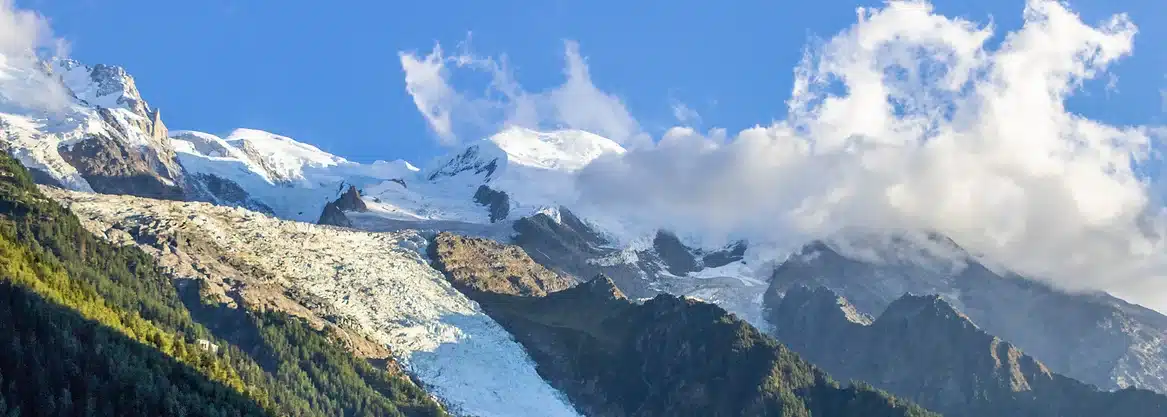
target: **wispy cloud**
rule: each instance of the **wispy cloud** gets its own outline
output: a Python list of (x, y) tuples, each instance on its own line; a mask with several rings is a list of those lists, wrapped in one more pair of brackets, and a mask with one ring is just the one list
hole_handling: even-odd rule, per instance
[[(539, 129), (567, 128), (585, 130), (604, 135), (614, 140), (626, 142), (645, 138), (638, 124), (618, 97), (601, 90), (592, 82), (586, 62), (576, 42), (568, 41), (564, 44), (564, 83), (542, 92), (527, 92), (513, 77), (505, 57), (482, 57), (474, 55), (467, 43), (463, 43), (455, 55), (445, 55), (440, 44), (423, 57), (414, 52), (403, 52), (399, 54), (405, 75), (406, 87), (422, 115), (443, 144), (450, 145), (486, 133), (490, 133), (507, 124)], [(483, 72), (492, 78), (485, 94), (474, 95), (455, 89), (451, 82), (455, 71)]]
[(701, 117), (699, 113), (686, 105), (685, 103), (679, 101), (675, 101), (672, 106), (673, 115), (677, 123), (688, 126), (701, 124)]

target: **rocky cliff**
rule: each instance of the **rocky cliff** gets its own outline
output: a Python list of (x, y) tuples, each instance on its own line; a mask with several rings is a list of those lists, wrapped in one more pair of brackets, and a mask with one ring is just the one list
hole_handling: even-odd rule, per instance
[(715, 305), (661, 294), (641, 304), (631, 302), (610, 278), (602, 275), (574, 287), (544, 295), (514, 287), (515, 276), (524, 276), (527, 288), (544, 288), (564, 281), (538, 266), (526, 264), (526, 271), (514, 260), (527, 258), (513, 247), (502, 253), (513, 262), (496, 262), (494, 266), (465, 267), (466, 260), (486, 257), (485, 251), (498, 250), (495, 245), (466, 244), (471, 240), (446, 235), (437, 239), (431, 255), (452, 282), (471, 282), (476, 290), (469, 293), (531, 353), (542, 376), (566, 393), (585, 414), (592, 416), (775, 416), (784, 415), (847, 416), (888, 416), (929, 415), (924, 410), (863, 387), (843, 387), (773, 339)]
[(905, 293), (936, 294), (987, 332), (1009, 341), (1056, 372), (1105, 389), (1139, 387), (1161, 392), (1167, 391), (1167, 337), (1167, 317), (1148, 309), (1130, 304), (1104, 293), (1068, 293), (1002, 269), (987, 267), (950, 240), (937, 235), (921, 234), (903, 234), (886, 236), (848, 236), (809, 244), (775, 270), (764, 299), (766, 309), (778, 308), (784, 293), (799, 286), (825, 287), (845, 298), (860, 312), (872, 316), (880, 314)]
[(1136, 389), (1107, 392), (1050, 371), (1046, 366), (1010, 343), (988, 334), (938, 296), (906, 295), (892, 302), (875, 321), (860, 313), (844, 298), (825, 288), (809, 289), (801, 286), (790, 289), (770, 316), (778, 339), (813, 363), (841, 378), (862, 380), (950, 416), (1057, 417), (1112, 415), (1167, 415), (1167, 396)]

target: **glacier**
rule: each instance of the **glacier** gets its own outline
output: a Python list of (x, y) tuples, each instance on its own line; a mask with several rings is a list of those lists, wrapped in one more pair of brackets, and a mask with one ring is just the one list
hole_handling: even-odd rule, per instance
[(248, 210), (194, 202), (161, 201), (136, 197), (72, 192), (44, 187), (46, 193), (73, 211), (90, 231), (117, 244), (142, 244), (151, 252), (159, 249), (137, 241), (130, 233), (150, 236), (149, 242), (197, 236), (217, 246), (217, 252), (262, 272), (254, 274), (290, 289), (307, 291), (327, 306), (308, 306), (336, 311), (355, 324), (356, 329), (373, 340), (388, 345), (407, 370), (456, 414), (489, 417), (540, 416), (580, 416), (562, 395), (539, 376), (524, 349), (476, 304), (453, 288), (439, 272), (431, 268), (420, 252), (427, 244), (424, 237), (416, 232), (370, 233), (282, 220)]

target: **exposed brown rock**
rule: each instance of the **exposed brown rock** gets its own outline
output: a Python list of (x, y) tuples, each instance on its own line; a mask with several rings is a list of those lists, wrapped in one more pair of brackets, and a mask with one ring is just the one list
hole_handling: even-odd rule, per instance
[(112, 139), (103, 135), (95, 135), (87, 139), (63, 148), (60, 152), (65, 161), (76, 168), (96, 192), (107, 194), (123, 194), (162, 199), (181, 200), (184, 196), (183, 187), (176, 182), (175, 177), (179, 176), (176, 170), (173, 176), (162, 159), (172, 159), (173, 155), (159, 155), (151, 148), (134, 148), (126, 146), (124, 141)]
[(431, 255), (436, 267), (446, 275), (456, 287), (463, 291), (467, 290), (486, 293), (539, 297), (571, 287), (576, 282), (572, 278), (560, 275), (540, 265), (533, 260), (518, 246), (506, 245), (487, 239), (466, 237), (443, 231), (435, 237), (430, 249)]

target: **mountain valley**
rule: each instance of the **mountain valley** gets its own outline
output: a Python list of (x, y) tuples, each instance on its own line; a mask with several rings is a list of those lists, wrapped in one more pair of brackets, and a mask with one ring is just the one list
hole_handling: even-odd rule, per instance
[[(0, 363), (0, 410), (46, 407), (63, 415), (302, 415), (611, 416), (959, 416), (1167, 416), (1167, 316), (1104, 293), (1069, 293), (974, 256), (946, 237), (918, 230), (845, 230), (779, 257), (744, 239), (711, 248), (661, 227), (644, 233), (614, 226), (627, 222), (580, 202), (573, 175), (598, 158), (618, 158), (628, 151), (615, 141), (580, 130), (539, 131), (514, 126), (464, 146), (422, 168), (402, 160), (355, 163), (282, 135), (240, 128), (223, 137), (195, 131), (169, 131), (123, 68), (60, 59), (45, 68), (73, 97), (65, 111), (56, 113), (0, 107), (0, 143), (6, 152), (0, 172), (0, 249), (4, 253), (3, 309), (12, 316), (0, 339), (25, 356)], [(92, 362), (107, 348), (143, 368)], [(116, 384), (101, 388), (85, 378), (112, 376)], [(83, 364), (74, 369), (43, 371), (51, 363)], [(88, 326), (98, 330), (77, 336), (58, 330)], [(102, 402), (118, 389), (127, 398)], [(60, 353), (41, 352), (59, 343)], [(11, 382), (37, 380), (27, 388)]]

